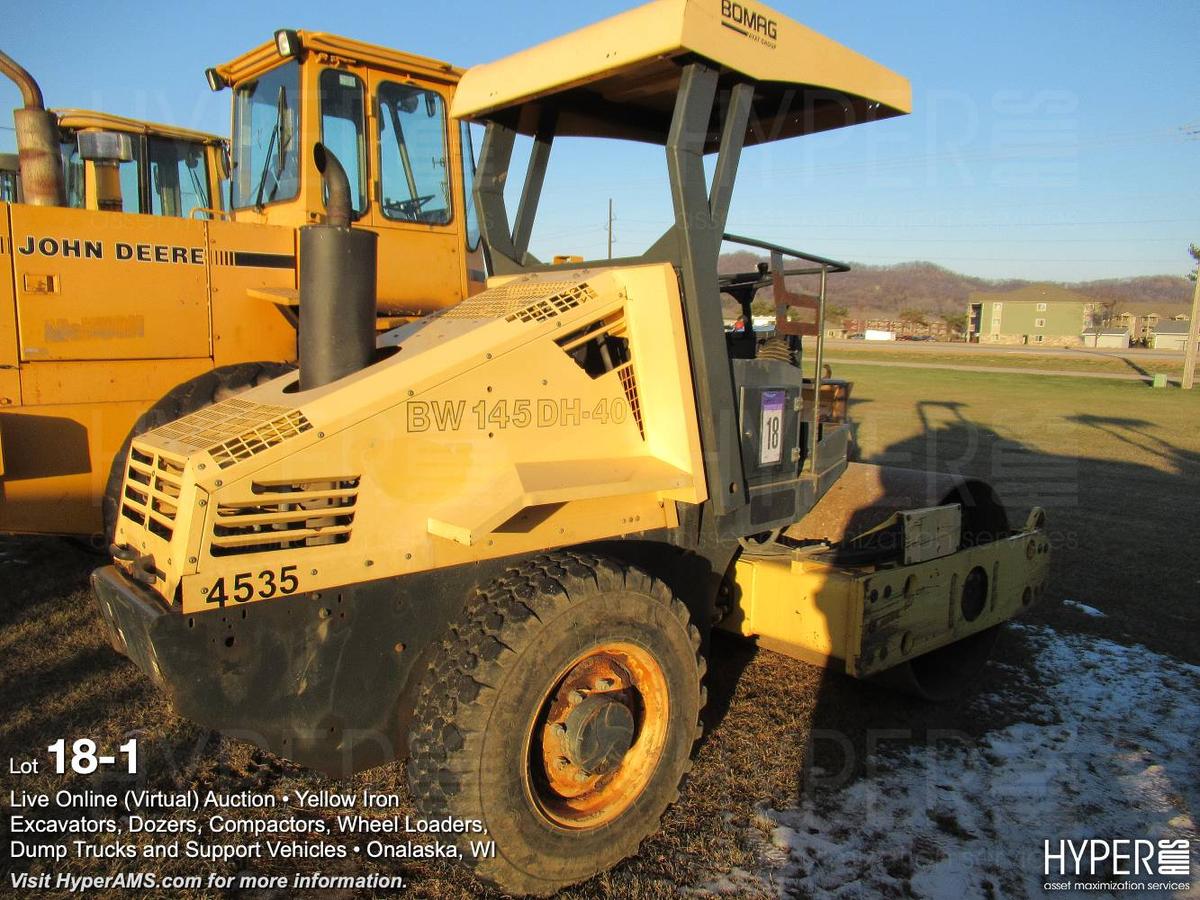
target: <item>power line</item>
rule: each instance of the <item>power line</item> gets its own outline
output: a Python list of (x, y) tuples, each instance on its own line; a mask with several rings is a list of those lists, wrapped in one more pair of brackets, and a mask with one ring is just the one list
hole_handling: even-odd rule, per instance
[[(1109, 257), (1097, 258), (1036, 258), (1005, 256), (1001, 257), (943, 256), (939, 254), (936, 262), (944, 261), (993, 262), (1007, 262), (1017, 264), (1042, 263), (1127, 263), (1131, 264), (1158, 263), (1179, 266), (1179, 257), (1165, 258), (1138, 258), (1134, 259)], [(886, 260), (906, 262), (935, 262), (931, 260), (923, 260), (915, 259), (911, 256), (889, 256), (872, 254), (869, 260)], [(869, 264), (868, 260), (858, 260), (858, 262)]]
[[(1193, 223), (1195, 218), (1126, 220), (1062, 221), (1052, 222), (931, 222), (925, 223), (899, 219), (885, 223), (857, 222), (853, 223), (807, 222), (757, 217), (753, 221), (737, 218), (731, 220), (730, 226), (742, 228), (754, 228), (766, 225), (778, 225), (800, 229), (851, 228), (952, 228), (956, 230), (964, 228), (1043, 227), (1064, 227), (1116, 225), (1164, 224)], [(632, 218), (625, 218), (624, 222), (635, 223), (665, 227), (670, 221)]]
[[(1135, 243), (1159, 243), (1179, 245), (1180, 241), (1176, 238), (1005, 238), (1002, 243), (1009, 244), (1024, 243), (1045, 244), (1083, 243), (1087, 244), (1108, 243), (1126, 244)], [(964, 243), (979, 243), (985, 241), (985, 238), (946, 238), (934, 237), (912, 238), (872, 237), (849, 237), (839, 236), (835, 241), (857, 243), (902, 243), (925, 244)]]
[[(769, 166), (771, 175), (806, 174), (816, 176), (833, 176), (871, 170), (883, 171), (923, 166), (941, 162), (983, 162), (995, 159), (1008, 160), (1020, 160), (1030, 158), (1030, 154), (1044, 154), (1046, 150), (1067, 151), (1073, 159), (1077, 151), (1145, 143), (1149, 138), (1172, 143), (1184, 143), (1192, 132), (1185, 131), (1190, 125), (1178, 126), (1110, 133), (1089, 138), (1057, 142), (1057, 146), (1050, 146), (1045, 142), (972, 150), (936, 150), (911, 156), (865, 160), (843, 163)], [(659, 183), (659, 178), (645, 179), (625, 179), (622, 184), (629, 185)], [(1062, 137), (1062, 132), (1051, 132), (1048, 137), (1056, 139)], [(1043, 157), (1030, 159), (1035, 162), (1055, 161)], [(743, 160), (743, 166), (749, 168), (751, 160)]]

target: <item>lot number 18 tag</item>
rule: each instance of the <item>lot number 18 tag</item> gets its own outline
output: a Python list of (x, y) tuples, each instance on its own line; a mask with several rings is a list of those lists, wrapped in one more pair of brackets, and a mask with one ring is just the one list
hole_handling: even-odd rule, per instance
[(769, 465), (779, 463), (782, 458), (783, 415), (785, 399), (785, 390), (769, 390), (763, 392), (761, 396), (760, 451), (759, 465)]

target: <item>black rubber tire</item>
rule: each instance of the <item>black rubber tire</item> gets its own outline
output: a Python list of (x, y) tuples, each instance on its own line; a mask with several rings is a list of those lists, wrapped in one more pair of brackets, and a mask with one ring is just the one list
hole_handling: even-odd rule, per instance
[(111, 463), (102, 506), (105, 549), (109, 546), (115, 531), (119, 495), (125, 474), (125, 466), (132, 440), (139, 435), (294, 370), (295, 364), (271, 362), (249, 362), (216, 368), (174, 387), (137, 419)]
[[(684, 605), (667, 586), (639, 569), (592, 553), (569, 551), (544, 555), (514, 568), (475, 595), (443, 641), (420, 688), (409, 738), (408, 782), (422, 817), (481, 820), (488, 835), (466, 834), (457, 838), (464, 857), (480, 878), (508, 893), (543, 895), (595, 875), (637, 851), (641, 840), (655, 831), (666, 807), (676, 800), (700, 731), (699, 713), (705, 702), (700, 636)], [(616, 639), (648, 649), (666, 677), (669, 710), (666, 738), (657, 766), (639, 795), (615, 819), (590, 829), (569, 829), (551, 823), (526, 795), (523, 778), (524, 730), (565, 665), (579, 653)], [(495, 840), (495, 856), (472, 860), (467, 848), (469, 840)]]

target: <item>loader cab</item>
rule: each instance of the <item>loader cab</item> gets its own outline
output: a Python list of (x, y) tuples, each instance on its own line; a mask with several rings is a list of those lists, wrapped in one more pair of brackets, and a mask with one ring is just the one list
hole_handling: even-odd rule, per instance
[[(814, 400), (836, 386), (819, 382), (827, 277), (849, 267), (815, 254), (724, 232), (742, 147), (903, 115), (911, 108), (909, 81), (880, 65), (786, 18), (754, 13), (755, 31), (713, 15), (693, 0), (660, 0), (538, 47), (468, 71), (457, 87), (453, 116), (486, 124), (475, 191), (486, 244), (497, 276), (669, 263), (677, 275), (686, 334), (663, 337), (691, 366), (709, 500), (724, 537), (766, 534), (802, 517), (837, 479), (847, 464), (849, 429), (831, 414), (837, 399)], [(663, 146), (675, 221), (639, 257), (546, 265), (529, 253), (529, 243), (554, 140), (562, 136), (647, 142)], [(741, 302), (749, 324), (749, 302), (761, 290), (771, 290), (777, 313), (774, 333), (786, 343), (765, 359), (753, 332), (725, 336), (720, 297), (725, 292)], [(518, 134), (533, 140), (516, 217), (510, 218), (503, 198)], [(725, 241), (763, 252), (768, 259), (754, 272), (719, 276), (718, 256)], [(705, 156), (715, 155), (712, 179), (705, 176)]]
[(226, 142), (215, 135), (85, 110), (56, 110), (60, 130), (67, 205), (73, 208), (147, 214), (179, 218), (208, 218), (220, 214), (228, 165)]
[(206, 73), (211, 87), (232, 89), (231, 176), (227, 203), (234, 221), (298, 227), (324, 221), (326, 189), (312, 159), (312, 146), (319, 141), (334, 153), (349, 177), (354, 225), (379, 233), (382, 247), (377, 283), (379, 312), (394, 315), (422, 314), (447, 306), (482, 288), (484, 265), (469, 189), (474, 167), (468, 128), (453, 126), (448, 111), (461, 72), (452, 65), (328, 34), (280, 30), (274, 40)]

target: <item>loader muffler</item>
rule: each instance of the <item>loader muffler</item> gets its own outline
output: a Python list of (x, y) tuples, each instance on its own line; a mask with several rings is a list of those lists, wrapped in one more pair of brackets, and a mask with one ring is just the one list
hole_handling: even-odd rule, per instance
[(24, 203), (36, 206), (66, 206), (64, 171), (60, 154), (58, 120), (54, 113), (46, 110), (41, 89), (31, 74), (5, 53), (0, 52), (0, 72), (14, 82), (21, 92), (24, 107), (13, 111), (21, 183)]
[(327, 189), (326, 222), (300, 228), (299, 320), (298, 351), (301, 392), (320, 387), (361, 370), (373, 361), (376, 348), (376, 281), (378, 234), (352, 226), (349, 178), (336, 156), (319, 142), (314, 146), (313, 159)]

